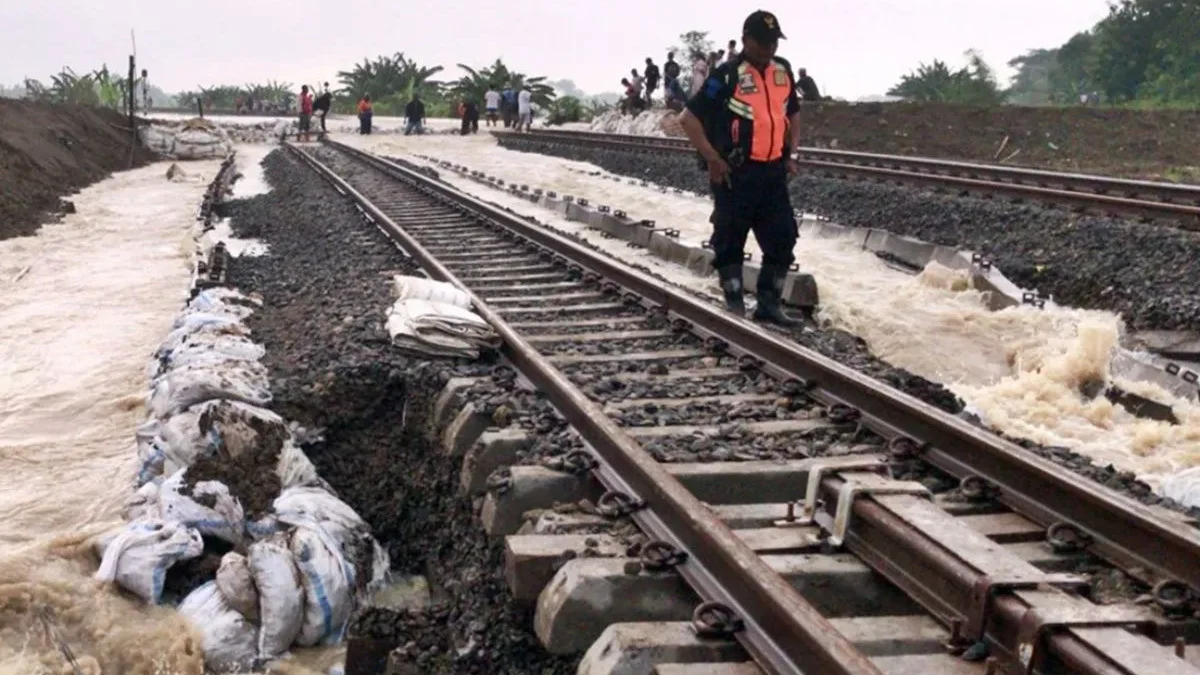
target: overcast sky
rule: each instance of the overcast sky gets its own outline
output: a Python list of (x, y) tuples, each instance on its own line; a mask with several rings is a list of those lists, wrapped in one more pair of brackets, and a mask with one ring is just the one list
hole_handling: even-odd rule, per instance
[(130, 50), (130, 28), (136, 31), (139, 68), (149, 69), (151, 81), (169, 92), (215, 84), (242, 84), (272, 79), (301, 84), (328, 80), (364, 57), (401, 51), (420, 63), (447, 67), (446, 80), (460, 76), (455, 63), (484, 66), (498, 56), (518, 71), (572, 80), (589, 93), (618, 90), (619, 79), (648, 55), (660, 62), (681, 31), (706, 29), (719, 45), (738, 35), (746, 14), (760, 8), (774, 11), (789, 39), (781, 44), (780, 55), (809, 70), (825, 93), (850, 98), (882, 93), (920, 62), (941, 58), (959, 66), (964, 50), (977, 47), (1003, 75), (1011, 74), (1004, 63), (1031, 48), (1056, 46), (1107, 15), (1107, 0), (792, 0), (769, 3), (740, 0), (651, 1), (647, 0), (559, 0), (396, 2), (308, 0), (208, 0), (196, 3), (173, 0), (0, 0), (0, 42), (6, 49), (0, 64), (0, 83), (16, 84), (29, 75), (45, 80), (64, 65), (86, 72), (105, 63), (123, 73)]

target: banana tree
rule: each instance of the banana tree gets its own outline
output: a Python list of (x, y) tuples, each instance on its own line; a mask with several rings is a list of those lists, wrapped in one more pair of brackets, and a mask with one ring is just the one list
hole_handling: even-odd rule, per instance
[(544, 82), (548, 79), (544, 76), (531, 77), (522, 73), (509, 70), (501, 59), (497, 59), (492, 65), (477, 70), (463, 63), (457, 66), (468, 73), (450, 85), (449, 91), (453, 98), (477, 101), (482, 101), (485, 93), (492, 88), (499, 91), (509, 86), (517, 91), (527, 86), (531, 93), (531, 102), (540, 108), (546, 109), (551, 106), (556, 96), (554, 87)]

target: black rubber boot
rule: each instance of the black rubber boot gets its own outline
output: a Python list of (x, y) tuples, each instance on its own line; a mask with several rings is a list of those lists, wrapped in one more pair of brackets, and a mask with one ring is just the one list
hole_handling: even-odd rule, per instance
[(718, 272), (727, 310), (738, 315), (744, 317), (745, 313), (743, 269), (741, 265), (731, 265), (723, 268), (719, 268)]
[(775, 324), (784, 327), (796, 327), (800, 322), (787, 316), (782, 309), (782, 293), (787, 272), (786, 268), (781, 268), (771, 265), (764, 265), (761, 270), (757, 285), (757, 305), (753, 315), (753, 320)]

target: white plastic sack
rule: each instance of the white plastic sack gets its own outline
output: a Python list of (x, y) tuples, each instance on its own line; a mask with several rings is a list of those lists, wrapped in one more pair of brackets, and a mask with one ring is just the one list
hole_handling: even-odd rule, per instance
[(236, 545), (241, 543), (245, 530), (244, 510), (237, 498), (230, 494), (228, 487), (217, 481), (198, 481), (192, 488), (190, 494), (185, 494), (187, 469), (183, 469), (170, 476), (162, 485), (159, 492), (160, 514), (163, 521), (176, 522), (195, 529), (201, 533), (220, 538)]
[(497, 347), (500, 342), (494, 330), (481, 318), (468, 309), (456, 306), (417, 299), (398, 300), (391, 308), (385, 327), (395, 346), (406, 351), (424, 355), (477, 358), (482, 347)]
[(1194, 467), (1177, 472), (1162, 482), (1157, 491), (1161, 496), (1171, 499), (1186, 507), (1195, 507), (1200, 506), (1200, 467)]
[(341, 643), (354, 605), (354, 571), (350, 562), (343, 556), (338, 543), (326, 530), (318, 525), (296, 527), (291, 538), (291, 550), (300, 574), (305, 600), (304, 618), (296, 643), (302, 646), (331, 645)]
[(180, 523), (157, 521), (138, 521), (127, 524), (121, 531), (98, 540), (96, 545), (102, 554), (102, 561), (94, 578), (106, 582), (114, 582), (146, 601), (156, 605), (160, 602), (167, 569), (178, 561), (193, 558), (202, 553), (204, 544), (199, 532)]
[(271, 659), (287, 651), (299, 633), (303, 624), (305, 593), (290, 548), (288, 534), (280, 533), (251, 545), (249, 549), (249, 564), (259, 599), (260, 629), (257, 642), (257, 650), (263, 660)]
[(216, 582), (208, 582), (197, 588), (185, 598), (179, 607), (179, 612), (191, 621), (202, 635), (202, 645), (207, 671), (218, 673), (249, 672), (253, 669), (257, 655), (255, 644), (255, 627), (238, 612), (232, 608), (219, 591)]
[(315, 466), (302, 450), (290, 440), (285, 442), (280, 454), (277, 470), (282, 487), (285, 491), (290, 488), (302, 487), (306, 486), (324, 488), (326, 482), (318, 476)]
[[(280, 416), (266, 409), (236, 401), (212, 400), (193, 406), (158, 423), (156, 438), (143, 450), (139, 449), (141, 464), (139, 471), (139, 484), (157, 475), (171, 475), (194, 464), (200, 458), (214, 454), (219, 450), (231, 457), (238, 457), (274, 437), (284, 438), (285, 450), (281, 450), (280, 465), (284, 464), (288, 433), (286, 424)], [(288, 456), (287, 461), (297, 465), (302, 460)], [(302, 456), (314, 476), (316, 474), (307, 458)], [(303, 472), (306, 468), (299, 466), (294, 471)]]
[(220, 158), (226, 156), (232, 149), (231, 143), (216, 129), (204, 129), (194, 128), (181, 130), (175, 136), (173, 157), (178, 159), (191, 160)]
[(149, 412), (158, 419), (164, 419), (202, 402), (218, 399), (238, 401), (264, 407), (272, 401), (265, 369), (260, 363), (237, 361), (210, 365), (184, 366), (165, 373), (154, 381), (148, 403)]
[(238, 361), (259, 361), (265, 354), (265, 348), (247, 337), (239, 335), (221, 335), (193, 334), (178, 347), (162, 354), (163, 371), (198, 363), (210, 363), (229, 360)]
[(240, 553), (232, 552), (223, 555), (215, 580), (218, 588), (227, 603), (249, 621), (257, 623), (259, 616), (259, 598), (248, 559)]
[[(356, 596), (362, 598), (385, 581), (390, 566), (387, 554), (371, 534), (369, 527), (353, 509), (328, 491), (313, 487), (295, 487), (284, 490), (273, 503), (275, 515), (279, 522), (289, 525), (317, 529), (329, 535), (347, 562), (350, 572), (348, 579)], [(370, 556), (371, 577), (367, 579), (356, 579), (356, 572), (360, 556)]]
[(174, 130), (159, 126), (149, 125), (140, 127), (138, 135), (143, 145), (154, 153), (168, 157), (174, 156), (175, 135)]
[(211, 314), (241, 320), (246, 318), (262, 305), (261, 300), (255, 297), (245, 295), (235, 290), (223, 287), (214, 287), (200, 292), (189, 302), (184, 312), (184, 316), (196, 313)]
[(465, 309), (471, 309), (471, 300), (467, 293), (451, 284), (421, 277), (398, 275), (394, 277), (395, 290), (398, 299), (402, 300), (415, 299), (451, 305)]
[(123, 516), (127, 521), (150, 520), (157, 520), (160, 512), (159, 497), (161, 482), (151, 480), (143, 483), (131, 496), (127, 498), (123, 510)]

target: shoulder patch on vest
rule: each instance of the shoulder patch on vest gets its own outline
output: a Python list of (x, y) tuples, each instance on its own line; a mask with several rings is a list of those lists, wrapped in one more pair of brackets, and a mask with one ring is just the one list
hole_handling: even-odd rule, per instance
[(755, 93), (757, 89), (753, 75), (749, 72), (745, 72), (740, 75), (738, 83), (738, 88), (740, 93)]
[(788, 75), (784, 70), (777, 68), (774, 71), (774, 84), (777, 86), (786, 86), (789, 80)]

